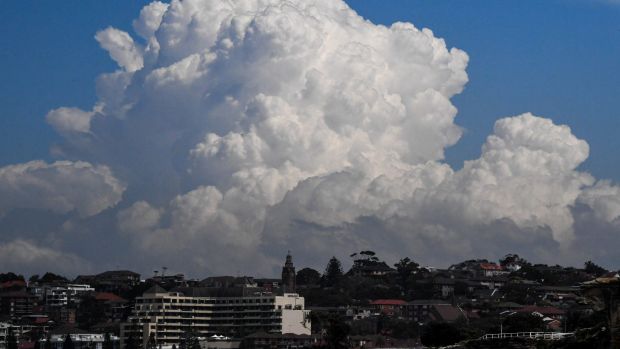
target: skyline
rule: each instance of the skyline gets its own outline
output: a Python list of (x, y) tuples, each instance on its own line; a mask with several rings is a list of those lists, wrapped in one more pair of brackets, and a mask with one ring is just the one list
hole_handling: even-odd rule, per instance
[[(510, 6), (478, 2), (472, 8), (451, 0), (439, 3), (396, 1), (386, 8), (375, 2), (348, 1), (349, 10), (344, 3), (324, 1), (288, 6), (275, 1), (269, 11), (255, 12), (253, 1), (234, 9), (207, 0), (196, 7), (155, 3), (140, 10), (142, 3), (68, 3), (38, 6), (31, 3), (9, 4), (2, 45), (13, 48), (0, 56), (6, 79), (1, 85), (3, 109), (0, 160), (0, 248), (3, 265), (22, 265), (33, 270), (55, 262), (56, 271), (74, 273), (112, 269), (116, 264), (143, 272), (162, 264), (176, 270), (189, 263), (191, 272), (221, 273), (252, 264), (258, 273), (273, 272), (285, 250), (300, 251), (298, 264), (319, 267), (332, 254), (342, 257), (357, 249), (374, 249), (386, 260), (408, 256), (423, 264), (454, 263), (466, 256), (496, 259), (512, 251), (533, 260), (578, 265), (589, 259), (608, 267), (618, 267), (620, 260), (612, 248), (620, 241), (620, 163), (615, 162), (620, 119), (613, 107), (619, 78), (620, 39), (617, 18), (620, 7), (612, 3), (576, 1), (510, 2)], [(582, 19), (573, 31), (564, 31), (574, 18)], [(44, 32), (45, 19), (57, 23)], [(590, 41), (593, 34), (613, 36)], [(398, 20), (414, 22), (385, 27)]]

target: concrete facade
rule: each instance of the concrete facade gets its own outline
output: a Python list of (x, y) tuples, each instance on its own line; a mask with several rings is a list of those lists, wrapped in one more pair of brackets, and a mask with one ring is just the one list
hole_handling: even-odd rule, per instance
[(146, 344), (152, 332), (158, 345), (178, 345), (185, 333), (195, 333), (205, 338), (216, 334), (237, 338), (256, 332), (310, 334), (310, 326), (309, 311), (304, 309), (304, 298), (296, 294), (285, 294), (281, 296), (261, 293), (239, 297), (187, 296), (180, 292), (170, 292), (155, 287), (136, 299), (136, 303), (133, 313), (121, 327), (121, 348), (131, 336), (139, 343)]

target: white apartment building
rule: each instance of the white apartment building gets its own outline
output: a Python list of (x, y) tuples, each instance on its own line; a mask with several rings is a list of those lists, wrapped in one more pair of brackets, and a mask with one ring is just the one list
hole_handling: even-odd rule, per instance
[(205, 289), (198, 288), (182, 290), (186, 292), (168, 292), (157, 286), (144, 293), (142, 297), (137, 297), (133, 313), (121, 327), (121, 347), (123, 348), (130, 336), (145, 347), (152, 333), (158, 346), (178, 345), (185, 333), (194, 333), (204, 337), (215, 335), (224, 335), (237, 338), (260, 331), (275, 333), (310, 334), (311, 330), (309, 311), (304, 309), (304, 298), (294, 293), (287, 293), (281, 296), (257, 292), (251, 295), (225, 296), (213, 296)]
[(83, 284), (68, 284), (63, 286), (57, 286), (49, 287), (45, 288), (45, 301), (47, 306), (52, 307), (62, 307), (72, 303), (76, 303), (81, 295), (96, 290), (89, 285)]
[[(70, 336), (73, 343), (75, 349), (103, 349), (103, 345), (105, 340), (105, 334), (72, 333)], [(51, 336), (51, 349), (62, 349), (66, 339), (66, 335), (60, 334), (56, 334)], [(114, 336), (110, 336), (110, 340), (114, 349), (118, 349), (119, 345), (119, 337)], [(47, 341), (47, 337), (40, 340), (44, 343)]]
[(9, 323), (4, 322), (0, 322), (0, 349), (6, 349), (7, 347), (8, 336), (10, 327), (13, 331), (13, 334), (18, 338), (22, 333), (22, 329), (20, 326), (16, 326)]

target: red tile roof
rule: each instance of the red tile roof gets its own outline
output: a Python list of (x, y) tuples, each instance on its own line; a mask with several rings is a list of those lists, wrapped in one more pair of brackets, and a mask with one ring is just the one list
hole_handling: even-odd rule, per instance
[(10, 280), (12, 281), (7, 281), (3, 283), (0, 284), (0, 288), (7, 288), (17, 286), (21, 287), (25, 287), (26, 285), (25, 281), (21, 280)]
[(34, 348), (36, 343), (34, 342), (20, 342), (18, 346), (19, 349), (32, 349)]
[(504, 269), (501, 266), (494, 263), (480, 263), (480, 268), (484, 270), (498, 270), (500, 271)]
[(107, 292), (97, 292), (95, 295), (95, 299), (100, 301), (117, 302), (125, 302), (127, 301), (123, 298), (113, 293)]
[(407, 304), (407, 302), (403, 300), (397, 299), (379, 299), (371, 302), (370, 304), (375, 305), (403, 305)]

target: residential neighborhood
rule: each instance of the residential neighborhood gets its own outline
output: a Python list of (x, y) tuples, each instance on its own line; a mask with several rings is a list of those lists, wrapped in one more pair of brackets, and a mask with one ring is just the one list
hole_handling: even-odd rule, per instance
[(127, 270), (108, 271), (95, 275), (80, 275), (72, 280), (52, 273), (26, 278), (8, 270), (0, 276), (0, 349), (67, 349), (67, 340), (73, 348), (105, 349), (198, 348), (402, 348), (435, 347), (481, 340), (493, 335), (536, 333), (554, 338), (556, 347), (578, 343), (596, 348), (618, 342), (618, 307), (620, 278), (617, 272), (609, 271), (589, 261), (581, 268), (533, 264), (513, 253), (496, 262), (483, 259), (467, 260), (444, 269), (420, 266), (410, 258), (403, 258), (392, 267), (370, 250), (351, 254), (351, 268), (345, 271), (340, 260), (332, 256), (323, 272), (310, 268), (296, 270), (291, 252), (284, 257), (281, 278), (261, 278), (250, 276), (209, 276), (202, 279), (190, 279), (181, 274), (166, 275), (164, 270), (146, 278)]

